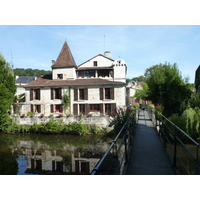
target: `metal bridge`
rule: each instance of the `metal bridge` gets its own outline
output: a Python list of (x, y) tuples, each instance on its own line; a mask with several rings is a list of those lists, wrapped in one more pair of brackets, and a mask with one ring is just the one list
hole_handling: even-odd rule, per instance
[[(162, 115), (158, 114), (154, 109), (148, 111), (142, 110), (131, 116), (123, 126), (107, 151), (94, 168), (91, 175), (183, 175), (193, 175), (200, 174), (200, 167), (199, 148), (200, 144), (191, 138), (191, 137)], [(170, 124), (173, 128), (169, 128), (169, 122)]]

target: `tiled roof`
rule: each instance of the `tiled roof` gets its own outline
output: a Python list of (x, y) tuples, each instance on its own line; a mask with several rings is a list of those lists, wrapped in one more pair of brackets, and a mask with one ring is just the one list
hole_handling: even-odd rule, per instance
[(58, 57), (56, 61), (52, 66), (52, 68), (56, 68), (71, 67), (69, 68), (73, 67), (77, 68), (77, 66), (74, 59), (69, 47), (66, 41), (65, 41)]
[(24, 86), (25, 88), (34, 87), (47, 87), (70, 86), (82, 86), (103, 85), (118, 85), (122, 86), (126, 85), (125, 83), (121, 82), (114, 81), (110, 81), (105, 79), (97, 78), (81, 78), (73, 80), (63, 80), (59, 79), (55, 80), (52, 80), (52, 76), (51, 74), (49, 75), (45, 75), (42, 77), (41, 77), (25, 86)]
[(35, 77), (24, 76), (20, 76), (16, 79), (16, 83), (19, 84), (27, 84), (35, 80), (37, 78)]

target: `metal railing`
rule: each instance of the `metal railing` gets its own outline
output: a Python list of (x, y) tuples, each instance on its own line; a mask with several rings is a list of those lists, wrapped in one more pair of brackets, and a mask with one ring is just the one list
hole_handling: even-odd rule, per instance
[(108, 149), (104, 155), (99, 161), (94, 168), (91, 173), (91, 175), (118, 175), (125, 174), (127, 167), (128, 162), (130, 155), (131, 148), (134, 137), (135, 131), (135, 127), (137, 123), (138, 119), (138, 110), (133, 114), (131, 114), (127, 121), (124, 124), (113, 141)]
[(178, 173), (182, 175), (200, 175), (200, 157), (199, 159), (200, 144), (196, 141), (167, 118), (153, 109), (147, 108), (148, 112), (150, 119), (151, 117), (152, 122), (157, 129), (160, 136), (169, 156), (172, 163), (177, 172)]

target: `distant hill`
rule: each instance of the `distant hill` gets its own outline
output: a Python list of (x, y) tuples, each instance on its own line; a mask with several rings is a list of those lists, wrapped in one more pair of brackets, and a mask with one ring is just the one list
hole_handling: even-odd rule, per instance
[(14, 75), (17, 76), (31, 76), (40, 77), (42, 75), (51, 74), (51, 72), (49, 69), (48, 71), (36, 69), (30, 69), (32, 68), (25, 69), (21, 68), (18, 68), (14, 69)]

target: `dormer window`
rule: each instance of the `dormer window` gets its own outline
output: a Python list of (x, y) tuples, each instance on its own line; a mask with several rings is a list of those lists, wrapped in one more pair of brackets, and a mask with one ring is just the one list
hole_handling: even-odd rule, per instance
[(98, 66), (97, 61), (94, 61), (93, 64), (94, 66)]
[(63, 79), (63, 74), (57, 74), (57, 79)]

